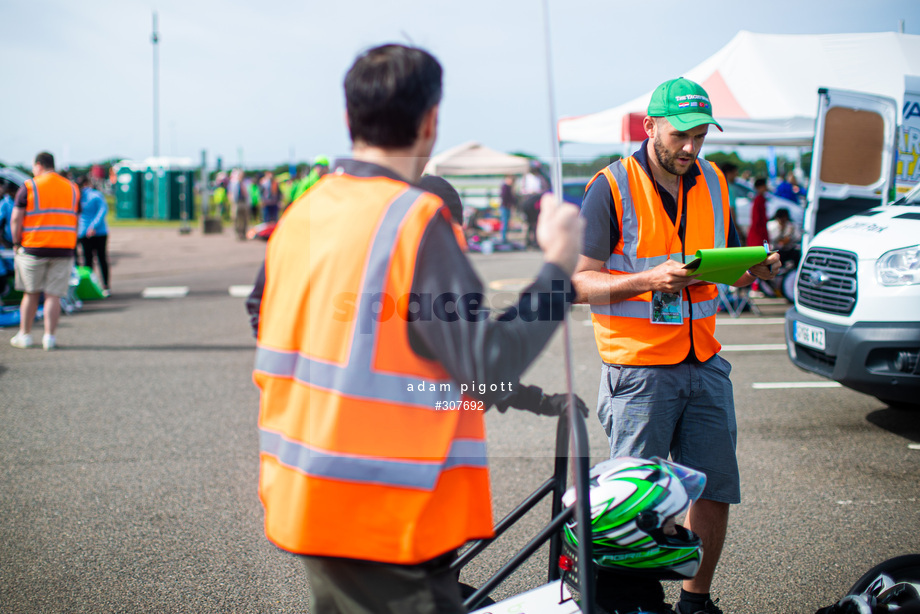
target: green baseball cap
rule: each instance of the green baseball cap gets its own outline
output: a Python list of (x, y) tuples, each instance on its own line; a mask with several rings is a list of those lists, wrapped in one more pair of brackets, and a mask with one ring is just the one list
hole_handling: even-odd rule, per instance
[(652, 95), (647, 112), (650, 117), (665, 117), (677, 130), (688, 130), (704, 124), (713, 124), (722, 132), (722, 127), (713, 119), (711, 102), (707, 93), (699, 84), (681, 77), (664, 82), (656, 88)]

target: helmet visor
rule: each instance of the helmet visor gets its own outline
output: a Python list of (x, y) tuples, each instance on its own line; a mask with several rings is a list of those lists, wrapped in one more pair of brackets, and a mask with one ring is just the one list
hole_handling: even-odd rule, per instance
[(688, 497), (691, 501), (697, 500), (703, 492), (706, 481), (706, 477), (703, 473), (690, 468), (655, 456), (652, 460), (671, 471), (678, 479), (685, 490)]

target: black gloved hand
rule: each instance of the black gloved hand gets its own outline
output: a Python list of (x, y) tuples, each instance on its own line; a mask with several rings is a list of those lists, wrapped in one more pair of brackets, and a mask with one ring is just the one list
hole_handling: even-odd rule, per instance
[[(561, 415), (565, 410), (567, 403), (567, 394), (545, 395), (540, 387), (519, 385), (514, 394), (497, 404), (499, 411), (504, 412), (510, 407), (526, 410), (538, 415), (555, 416)], [(587, 417), (589, 412), (588, 408), (582, 399), (574, 394), (576, 407), (581, 413), (583, 417)]]
[[(543, 395), (538, 409), (532, 410), (536, 414), (557, 416), (563, 414), (566, 410), (568, 402), (568, 394), (563, 393), (551, 395)], [(589, 411), (588, 407), (578, 395), (573, 395), (576, 408), (584, 418), (587, 418)]]

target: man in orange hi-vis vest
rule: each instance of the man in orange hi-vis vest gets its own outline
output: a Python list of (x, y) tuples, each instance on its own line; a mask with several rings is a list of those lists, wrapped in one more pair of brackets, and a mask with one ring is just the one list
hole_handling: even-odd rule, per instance
[(520, 386), (518, 377), (546, 344), (565, 312), (583, 227), (575, 208), (546, 197), (539, 232), (546, 262), (518, 305), (490, 319), (482, 284), (457, 243), (447, 208), (438, 197), (415, 186), (436, 142), (442, 76), (441, 64), (423, 49), (386, 44), (359, 55), (344, 82), (348, 126), (353, 145), (353, 158), (335, 161), (333, 169), (285, 211), (268, 244), (264, 268), (247, 303), (258, 340), (254, 378), (261, 391), (259, 493), (264, 509), (267, 539), (283, 549), (304, 556), (311, 592), (311, 611), (326, 613), (418, 612), (463, 613), (457, 576), (448, 569), (457, 549), (469, 540), (491, 536), (493, 527), (483, 412), (491, 405), (519, 407), (544, 414), (559, 414), (565, 407), (564, 395), (544, 396), (539, 388)]
[[(707, 92), (696, 83), (680, 77), (661, 84), (652, 95), (644, 125), (648, 138), (636, 153), (601, 170), (588, 186), (581, 213), (587, 224), (583, 251), (573, 279), (578, 301), (590, 304), (602, 369), (598, 414), (610, 439), (610, 456), (665, 457), (704, 473), (708, 477), (702, 497), (690, 507), (686, 525), (702, 538), (704, 558), (695, 579), (685, 581), (677, 607), (678, 614), (721, 613), (708, 593), (726, 534), (730, 504), (740, 502), (740, 484), (736, 455), (736, 427), (729, 364), (717, 354), (721, 347), (714, 337), (718, 292), (714, 284), (694, 282), (682, 265), (700, 249), (740, 246), (730, 214), (727, 184), (719, 168), (698, 156), (710, 125), (718, 127)], [(605, 577), (598, 580), (599, 599), (632, 593), (635, 605), (651, 612), (670, 612), (659, 581)], [(757, 278), (772, 279), (779, 262), (775, 253), (740, 277), (735, 286), (745, 286)]]
[(24, 349), (33, 346), (31, 330), (42, 291), (45, 295), (43, 348), (48, 351), (56, 347), (55, 335), (61, 309), (60, 298), (67, 292), (74, 259), (77, 238), (80, 192), (76, 185), (55, 172), (54, 158), (50, 153), (41, 152), (36, 157), (33, 167), (33, 179), (28, 180), (17, 192), (14, 209), (11, 219), (11, 230), (15, 254), (15, 287), (23, 292), (20, 310), (20, 327), (18, 333), (10, 340), (11, 346)]

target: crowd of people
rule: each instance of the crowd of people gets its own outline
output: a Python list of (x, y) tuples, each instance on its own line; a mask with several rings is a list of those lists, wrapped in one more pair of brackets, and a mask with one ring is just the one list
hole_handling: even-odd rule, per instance
[[(792, 220), (790, 207), (805, 206), (805, 190), (799, 185), (794, 172), (788, 172), (776, 186), (771, 194), (784, 199), (785, 206), (775, 207), (772, 218), (768, 211), (769, 184), (766, 177), (752, 178), (750, 171), (746, 171), (746, 177), (741, 181), (749, 181), (753, 178), (753, 197), (750, 204), (750, 223), (745, 227), (739, 226), (736, 204), (739, 174), (737, 165), (727, 162), (720, 166), (728, 184), (729, 200), (736, 231), (746, 246), (762, 246), (779, 253), (782, 263), (782, 274), (795, 270), (801, 257), (802, 228)], [(753, 286), (754, 290), (769, 296), (786, 295), (776, 283), (757, 281)]]
[(210, 213), (215, 216), (233, 221), (238, 240), (247, 240), (250, 225), (272, 225), (277, 222), (282, 211), (329, 171), (329, 159), (324, 155), (319, 155), (314, 159), (313, 164), (295, 177), (288, 172), (276, 174), (270, 171), (260, 172), (247, 172), (242, 169), (234, 169), (228, 173), (222, 171), (217, 174), (212, 191), (212, 204), (214, 208)]

